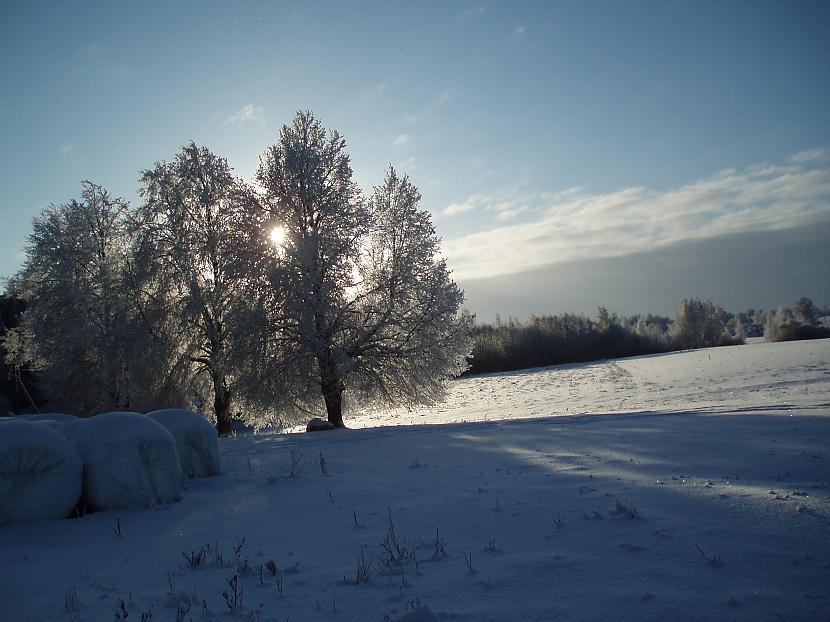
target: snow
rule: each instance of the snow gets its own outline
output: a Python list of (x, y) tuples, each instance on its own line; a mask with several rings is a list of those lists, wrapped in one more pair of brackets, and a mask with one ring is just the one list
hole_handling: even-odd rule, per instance
[[(323, 434), (276, 434), (220, 439), (225, 473), (215, 478), (189, 480), (179, 504), (96, 513), (78, 519), (8, 525), (0, 529), (0, 595), (4, 614), (15, 620), (112, 620), (122, 598), (132, 620), (152, 608), (154, 620), (176, 619), (176, 608), (192, 607), (183, 620), (339, 621), (428, 620), (818, 620), (830, 617), (830, 464), (830, 340), (714, 349), (461, 379), (451, 385), (449, 404), (430, 411), (388, 414), (387, 427), (341, 430)], [(393, 540), (404, 550), (404, 562), (389, 561), (384, 542), (394, 550)], [(377, 413), (367, 413), (346, 421), (369, 425)], [(361, 558), (372, 576), (356, 585)], [(230, 583), (234, 575), (242, 592), (235, 605)], [(399, 425), (411, 418), (426, 425)]]
[(117, 509), (133, 506), (148, 506), (158, 503), (171, 503), (178, 500), (182, 474), (177, 455), (175, 439), (164, 427), (141, 414), (128, 412), (112, 412), (76, 422), (61, 425), (60, 429), (75, 445), (83, 460), (84, 467), (83, 500), (88, 510), (94, 511)]
[(169, 431), (175, 440), (178, 458), (183, 475), (189, 478), (200, 477), (206, 477), (221, 474), (221, 459), (217, 432), (214, 426), (202, 416), (189, 410), (177, 409), (166, 409), (151, 412), (146, 415), (163, 426)]
[(72, 444), (47, 426), (31, 421), (4, 421), (0, 435), (0, 525), (23, 521), (63, 518), (68, 517), (75, 507), (81, 495), (82, 464), (81, 459)]
[(794, 401), (804, 405), (817, 406), (830, 402), (826, 376), (829, 340), (815, 340), (796, 343), (772, 343), (697, 350), (467, 377), (451, 382), (446, 403), (434, 408), (411, 410), (364, 410), (347, 417), (347, 424), (353, 428), (426, 423), (453, 423), (580, 414), (612, 414), (645, 412), (734, 411), (750, 407), (786, 407)]

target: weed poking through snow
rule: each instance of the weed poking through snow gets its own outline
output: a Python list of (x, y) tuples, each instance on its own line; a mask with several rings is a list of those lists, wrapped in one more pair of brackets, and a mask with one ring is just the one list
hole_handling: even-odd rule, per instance
[(290, 461), (289, 472), (288, 477), (294, 479), (302, 473), (303, 457), (302, 453), (292, 449), (290, 452)]
[(433, 551), (432, 559), (436, 561), (441, 560), (446, 553), (445, 548), (444, 537), (440, 533), (439, 529), (436, 527), (436, 536), (434, 544), (434, 553)]
[(355, 585), (359, 585), (362, 583), (368, 583), (371, 576), (371, 566), (372, 560), (370, 556), (367, 562), (363, 545), (360, 548), (360, 553), (357, 559), (357, 567), (354, 580), (350, 582), (344, 575), (344, 583), (352, 583)]
[(484, 546), (484, 551), (491, 554), (501, 554), (503, 551), (495, 545), (495, 538), (494, 538)]
[(80, 619), (80, 605), (77, 594), (77, 590), (73, 587), (65, 592), (65, 610), (69, 615), (70, 621), (73, 622)]
[(123, 535), (122, 527), (120, 517), (116, 517), (116, 524), (111, 526), (111, 528), (115, 534), (118, 539), (122, 539)]
[(222, 595), (230, 611), (234, 612), (239, 610), (242, 606), (243, 602), (243, 590), (241, 586), (239, 586), (239, 578), (238, 574), (234, 574), (232, 577), (226, 580), (230, 591), (229, 593), (228, 589), (223, 590)]
[(357, 516), (356, 514), (356, 510), (353, 510), (354, 525), (355, 529), (360, 530), (365, 529), (365, 525), (362, 524), (358, 522)]
[(630, 519), (640, 519), (641, 517), (637, 508), (629, 505), (627, 499), (625, 503), (621, 503), (616, 501), (614, 509), (608, 511), (609, 515), (615, 518)]
[(191, 568), (195, 568), (199, 567), (203, 564), (207, 557), (208, 552), (210, 548), (209, 544), (201, 547), (198, 551), (191, 550), (189, 553), (185, 551), (181, 553), (183, 557)]
[(696, 543), (696, 548), (704, 559), (707, 565), (713, 567), (720, 567), (724, 565), (724, 563), (719, 553), (715, 553), (708, 556), (703, 549)]

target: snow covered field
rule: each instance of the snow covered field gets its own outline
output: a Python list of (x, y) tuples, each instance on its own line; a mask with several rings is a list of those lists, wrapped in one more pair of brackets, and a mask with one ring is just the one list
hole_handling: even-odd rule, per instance
[(609, 620), (827, 620), (830, 611), (830, 340), (741, 346), (467, 378), (454, 382), (446, 405), (421, 412), (367, 413), (347, 420), (355, 429), (334, 433), (253, 436), (222, 441), (224, 475), (189, 482), (179, 503), (155, 509), (96, 513), (80, 519), (19, 524), (0, 528), (0, 620), (111, 620), (115, 619), (180, 620)]

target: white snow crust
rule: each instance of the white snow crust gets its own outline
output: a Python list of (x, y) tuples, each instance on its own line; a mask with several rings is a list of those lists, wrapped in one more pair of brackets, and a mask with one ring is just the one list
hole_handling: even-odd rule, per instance
[(72, 444), (52, 429), (40, 423), (28, 421), (10, 421), (4, 423), (0, 432), (0, 525), (23, 521), (66, 518), (76, 506), (81, 494), (82, 461)]
[(89, 510), (96, 511), (124, 508), (130, 506), (148, 506), (158, 503), (171, 503), (178, 500), (182, 475), (174, 438), (163, 426), (139, 413), (125, 412), (112, 412), (62, 425), (61, 430), (75, 445), (84, 462), (83, 500)]
[[(221, 438), (223, 475), (190, 481), (181, 502), (153, 510), (133, 508), (91, 514), (81, 519), (8, 525), (0, 529), (0, 619), (18, 622), (114, 620), (123, 599), (131, 622), (152, 609), (152, 620), (175, 620), (177, 607), (193, 606), (183, 620), (258, 620), (262, 622), (382, 622), (386, 620), (567, 621), (809, 621), (830, 619), (830, 339), (824, 341), (740, 346), (465, 378), (451, 384), (449, 404), (415, 413), (379, 412), (345, 419), (386, 426), (315, 434), (267, 434)], [(387, 562), (391, 518), (404, 561)], [(243, 594), (232, 610), (223, 595), (235, 575)], [(368, 582), (355, 580), (361, 557), (369, 568)], [(403, 425), (410, 417), (427, 425)], [(112, 533), (119, 520), (123, 536)]]
[(189, 478), (204, 477), (221, 474), (221, 459), (217, 432), (214, 426), (200, 414), (184, 409), (165, 409), (148, 413), (147, 416), (163, 426), (169, 431), (175, 440), (178, 458), (183, 475)]

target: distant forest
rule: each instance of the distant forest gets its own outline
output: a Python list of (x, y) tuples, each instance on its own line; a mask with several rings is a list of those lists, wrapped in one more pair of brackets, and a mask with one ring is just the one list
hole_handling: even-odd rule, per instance
[(620, 316), (600, 306), (596, 318), (590, 318), (582, 314), (570, 314), (533, 316), (526, 321), (496, 319), (495, 323), (476, 323), (474, 330), (474, 346), (468, 374), (507, 371), (541, 366), (615, 358), (706, 347), (743, 344), (746, 338), (762, 337), (767, 341), (782, 341), (830, 337), (830, 308), (817, 306), (809, 298), (801, 297), (792, 306), (782, 305), (775, 310), (749, 309), (736, 313), (728, 312), (714, 302), (692, 298), (683, 300), (673, 317), (648, 314), (644, 315)]

